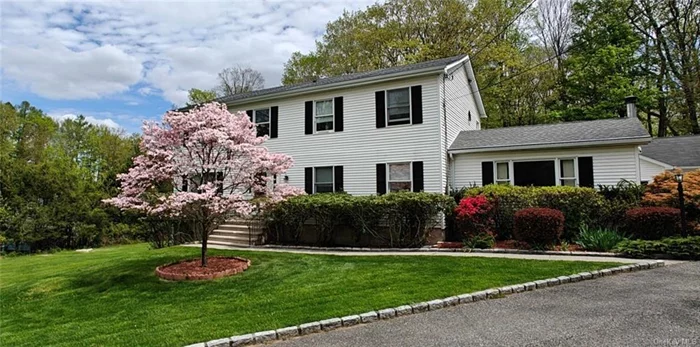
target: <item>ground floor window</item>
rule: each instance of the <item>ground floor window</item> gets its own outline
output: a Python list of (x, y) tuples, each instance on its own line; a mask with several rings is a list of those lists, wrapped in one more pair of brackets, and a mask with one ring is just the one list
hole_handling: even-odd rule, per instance
[(579, 186), (579, 166), (577, 158), (554, 158), (556, 159), (536, 160), (514, 160), (495, 162), (493, 168), (493, 183), (500, 184), (509, 184), (519, 186)]
[(412, 191), (412, 180), (411, 163), (392, 163), (388, 164), (388, 192), (408, 191)]
[(314, 193), (325, 193), (334, 191), (333, 169), (332, 165), (328, 167), (316, 167), (314, 175)]

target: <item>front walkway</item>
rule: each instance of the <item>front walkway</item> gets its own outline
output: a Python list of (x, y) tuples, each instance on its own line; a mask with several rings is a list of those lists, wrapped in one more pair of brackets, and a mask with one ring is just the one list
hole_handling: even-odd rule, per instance
[(650, 270), (623, 274), (511, 295), (501, 299), (483, 301), (346, 328), (305, 336), (274, 344), (274, 346), (339, 346), (552, 346), (700, 346), (700, 262), (687, 262)]
[[(601, 262), (636, 263), (644, 260), (618, 257), (588, 256), (558, 255), (534, 254), (483, 253), (475, 252), (470, 253), (464, 252), (438, 252), (422, 251), (418, 252), (398, 251), (338, 251), (295, 249), (291, 249), (260, 247), (236, 247), (216, 245), (208, 245), (208, 249), (220, 249), (250, 251), (277, 252), (308, 254), (333, 255), (346, 256), (447, 256), (470, 257), (504, 258), (519, 259), (548, 260), (582, 261)], [(666, 264), (673, 264), (680, 263), (683, 261), (666, 260)], [(200, 244), (188, 244), (187, 247), (200, 247)]]

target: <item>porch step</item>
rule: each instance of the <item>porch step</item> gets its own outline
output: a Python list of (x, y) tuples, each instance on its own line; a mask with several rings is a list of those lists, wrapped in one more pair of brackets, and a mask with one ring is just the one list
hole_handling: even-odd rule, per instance
[(243, 247), (247, 247), (254, 245), (261, 244), (263, 233), (263, 228), (255, 226), (249, 229), (250, 222), (246, 220), (231, 219), (226, 221), (215, 229), (210, 235), (208, 241), (210, 244), (219, 245)]

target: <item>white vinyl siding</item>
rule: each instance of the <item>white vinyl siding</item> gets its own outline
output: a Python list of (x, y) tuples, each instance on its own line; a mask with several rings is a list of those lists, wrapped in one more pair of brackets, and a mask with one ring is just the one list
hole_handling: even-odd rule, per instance
[[(460, 66), (451, 71), (451, 76), (444, 80), (442, 76), (438, 76), (439, 89), (440, 97), (443, 98), (443, 82), (445, 87), (444, 89), (445, 109), (440, 108), (441, 121), (440, 136), (442, 145), (445, 149), (441, 159), (446, 173), (448, 172), (448, 159), (446, 155), (446, 149), (450, 146), (461, 131), (474, 130), (480, 130), (479, 113), (474, 93), (469, 83), (465, 66)], [(446, 126), (441, 120), (446, 112)], [(446, 184), (447, 174), (442, 179), (443, 186)], [(450, 187), (458, 187), (451, 183), (450, 183)], [(469, 118), (469, 112), (472, 116), (471, 121)], [(449, 168), (450, 172), (454, 168)]]
[(454, 179), (456, 188), (474, 185), (482, 186), (482, 162), (489, 161), (497, 162), (502, 161), (551, 160), (558, 158), (563, 160), (578, 157), (593, 157), (594, 186), (603, 185), (615, 185), (622, 179), (639, 182), (636, 159), (637, 144), (627, 146), (609, 146), (563, 149), (545, 150), (506, 151), (475, 153), (454, 154)]
[[(288, 171), (289, 184), (304, 189), (304, 167), (344, 166), (344, 191), (354, 195), (365, 195), (376, 194), (376, 164), (420, 161), (424, 162), (424, 192), (443, 192), (441, 158), (438, 80), (438, 74), (361, 86), (293, 96), (256, 103), (240, 104), (228, 107), (230, 111), (257, 109), (274, 105), (279, 107), (278, 126), (278, 137), (265, 143), (270, 151), (284, 153), (292, 156), (295, 162), (294, 166)], [(383, 128), (376, 128), (375, 92), (422, 85), (423, 123), (404, 126), (390, 126)], [(327, 100), (339, 96), (343, 96), (344, 131), (331, 133), (320, 136), (305, 136), (305, 102), (312, 100)]]
[(669, 166), (664, 166), (654, 162), (645, 159), (640, 157), (640, 161), (641, 179), (643, 181), (652, 182), (654, 177), (659, 174), (668, 169), (672, 169), (672, 166), (668, 165)]

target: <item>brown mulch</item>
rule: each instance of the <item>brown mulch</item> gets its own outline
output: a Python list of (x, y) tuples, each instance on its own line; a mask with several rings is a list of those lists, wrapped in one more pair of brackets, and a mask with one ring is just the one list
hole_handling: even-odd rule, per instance
[(176, 281), (189, 280), (206, 280), (230, 276), (244, 271), (249, 267), (250, 261), (246, 259), (237, 257), (207, 257), (207, 267), (201, 267), (201, 259), (193, 259), (165, 265), (156, 268), (156, 275), (164, 279)]

